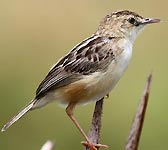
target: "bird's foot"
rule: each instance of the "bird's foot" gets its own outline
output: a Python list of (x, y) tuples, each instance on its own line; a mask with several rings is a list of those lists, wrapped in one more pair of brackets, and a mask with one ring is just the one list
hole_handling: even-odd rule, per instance
[(85, 145), (83, 146), (88, 147), (88, 150), (97, 150), (101, 147), (104, 148), (108, 148), (108, 146), (107, 145), (97, 144), (89, 142), (89, 143), (85, 141), (84, 141), (80, 143), (82, 143), (82, 145)]

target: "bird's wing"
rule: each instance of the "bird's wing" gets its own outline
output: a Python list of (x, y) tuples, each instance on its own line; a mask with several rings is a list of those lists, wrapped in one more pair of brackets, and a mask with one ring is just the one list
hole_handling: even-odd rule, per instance
[(104, 71), (106, 70), (109, 64), (115, 57), (113, 51), (110, 46), (107, 46), (109, 41), (114, 40), (105, 37), (101, 37), (94, 35), (93, 36), (83, 41), (78, 45), (74, 48), (53, 67), (45, 78), (41, 83), (38, 88), (36, 92), (36, 97), (38, 100), (38, 97), (43, 96), (46, 92), (50, 90), (59, 88), (60, 87), (65, 86), (71, 83), (81, 79), (83, 78), (83, 76), (89, 75), (95, 72), (99, 72)]

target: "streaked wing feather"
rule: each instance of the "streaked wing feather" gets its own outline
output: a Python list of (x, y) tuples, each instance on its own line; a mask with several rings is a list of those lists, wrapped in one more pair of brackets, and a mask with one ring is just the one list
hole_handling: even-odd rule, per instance
[(110, 47), (107, 47), (107, 43), (111, 40), (105, 37), (99, 37), (95, 35), (85, 40), (78, 45), (74, 48), (63, 58), (53, 67), (45, 78), (41, 83), (38, 88), (36, 92), (36, 98), (37, 98), (44, 95), (47, 91), (54, 89), (52, 88), (56, 89), (60, 87), (65, 86), (75, 81), (80, 80), (83, 76), (92, 74), (92, 73), (100, 71), (105, 71), (107, 68), (109, 64), (115, 57), (113, 51)]

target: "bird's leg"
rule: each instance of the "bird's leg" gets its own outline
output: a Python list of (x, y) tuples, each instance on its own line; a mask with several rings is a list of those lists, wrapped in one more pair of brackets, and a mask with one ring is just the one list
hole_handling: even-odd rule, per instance
[(66, 111), (67, 115), (68, 115), (75, 125), (79, 130), (84, 137), (89, 144), (89, 140), (86, 134), (85, 133), (76, 119), (73, 114), (73, 111), (75, 107), (75, 104), (74, 103), (71, 103), (67, 106)]
[(74, 110), (76, 104), (75, 103), (71, 103), (67, 106), (66, 111), (67, 115), (68, 115), (75, 125), (79, 130), (84, 137), (86, 141), (86, 142), (82, 144), (86, 146), (87, 145), (90, 149), (91, 150), (97, 150), (96, 146), (99, 146), (99, 144), (95, 144), (90, 142), (89, 139), (85, 133), (76, 119), (73, 114), (73, 110)]

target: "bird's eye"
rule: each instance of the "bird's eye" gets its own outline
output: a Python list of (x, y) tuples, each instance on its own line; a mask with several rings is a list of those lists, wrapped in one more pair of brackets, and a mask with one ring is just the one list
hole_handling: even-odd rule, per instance
[(139, 23), (135, 18), (131, 17), (128, 19), (128, 22), (136, 26), (139, 26)]
[(132, 24), (133, 24), (137, 21), (135, 19), (131, 17), (131, 18), (128, 19), (128, 22)]

